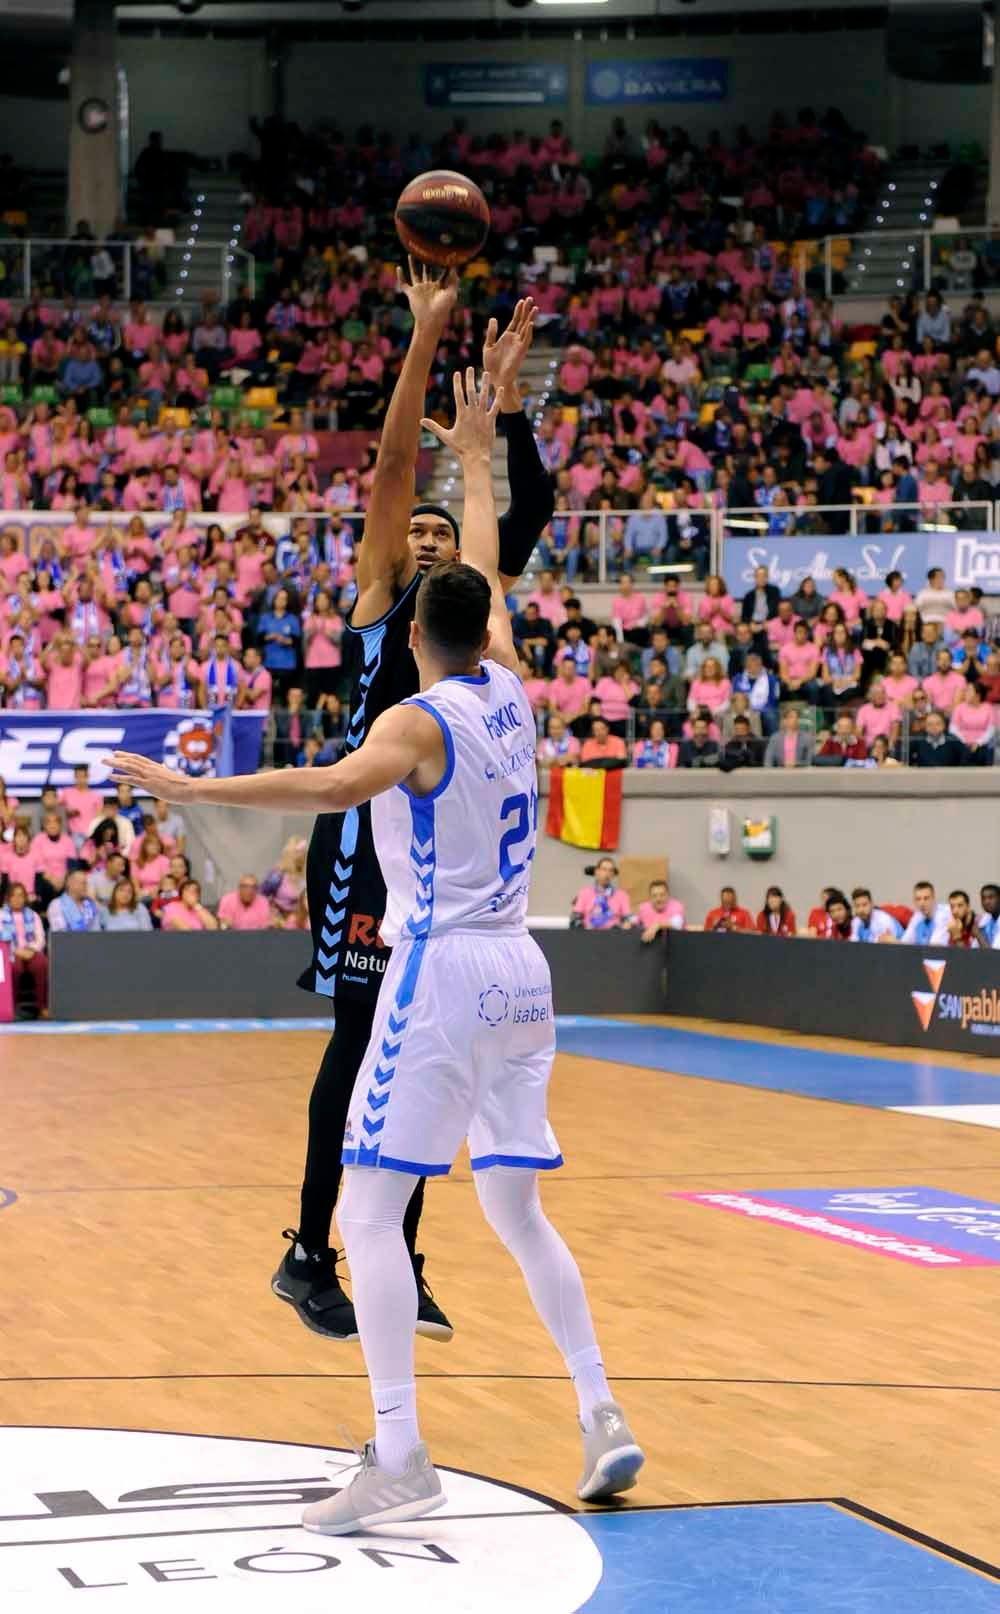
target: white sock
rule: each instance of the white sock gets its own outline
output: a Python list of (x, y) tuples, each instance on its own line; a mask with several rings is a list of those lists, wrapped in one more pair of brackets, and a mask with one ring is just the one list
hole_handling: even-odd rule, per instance
[(544, 1216), (540, 1201), (536, 1173), (516, 1168), (494, 1167), (473, 1174), (483, 1212), (522, 1270), (534, 1306), (564, 1358), (577, 1390), (583, 1428), (591, 1428), (593, 1407), (611, 1398), (579, 1269), (564, 1241)]
[(378, 1464), (392, 1474), (400, 1474), (405, 1470), (410, 1452), (420, 1439), (416, 1410), (416, 1390), (415, 1381), (400, 1385), (372, 1384), (372, 1395), (376, 1418), (375, 1452)]
[(403, 1236), (402, 1219), (415, 1185), (414, 1177), (388, 1170), (347, 1167), (337, 1219), (351, 1268), (352, 1292), (361, 1343), (371, 1384), (376, 1418), (376, 1456), (379, 1464), (397, 1475), (405, 1469), (408, 1454), (420, 1438), (416, 1415), (414, 1341), (418, 1301), (413, 1266)]
[(595, 1407), (613, 1399), (604, 1370), (599, 1348), (595, 1346), (579, 1352), (567, 1361), (578, 1397), (580, 1422), (585, 1431), (589, 1431), (593, 1422), (592, 1414)]

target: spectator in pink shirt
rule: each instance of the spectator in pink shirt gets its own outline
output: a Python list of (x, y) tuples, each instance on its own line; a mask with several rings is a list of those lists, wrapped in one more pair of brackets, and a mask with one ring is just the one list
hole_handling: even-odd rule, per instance
[(612, 675), (599, 678), (591, 693), (601, 704), (601, 715), (606, 721), (612, 733), (624, 738), (631, 702), (639, 692), (639, 685), (632, 677), (627, 664), (623, 660), (614, 669)]
[(43, 818), (41, 830), (31, 841), (31, 851), (35, 859), (36, 873), (36, 894), (47, 905), (64, 887), (69, 865), (78, 855), (73, 839), (64, 829), (61, 817), (56, 813), (46, 813)]
[(717, 657), (710, 656), (705, 659), (698, 676), (693, 679), (690, 685), (687, 704), (689, 712), (693, 714), (705, 707), (715, 718), (728, 708), (732, 688), (730, 680), (724, 675), (722, 667)]
[(270, 710), (272, 695), (272, 676), (263, 665), (259, 650), (251, 645), (243, 653), (243, 681), (235, 703), (237, 709), (265, 711)]
[(627, 928), (632, 924), (631, 905), (628, 895), (617, 888), (618, 867), (611, 857), (601, 857), (594, 868), (593, 883), (581, 888), (573, 903), (572, 914), (585, 929), (606, 929)]
[(77, 764), (73, 770), (74, 784), (61, 790), (59, 794), (59, 800), (65, 812), (68, 831), (73, 836), (75, 844), (78, 848), (88, 833), (91, 825), (103, 806), (103, 796), (90, 787), (88, 764)]
[(596, 450), (592, 447), (585, 449), (581, 459), (569, 469), (569, 477), (573, 487), (583, 500), (585, 509), (601, 482), (603, 473), (601, 465), (598, 463)]
[(620, 580), (618, 591), (611, 604), (611, 618), (618, 623), (626, 639), (641, 644), (648, 642), (647, 628), (649, 617), (648, 600), (644, 594), (635, 590), (632, 577), (626, 573)]
[(709, 622), (714, 636), (724, 638), (732, 632), (740, 610), (727, 591), (723, 577), (714, 574), (707, 577), (705, 581), (705, 591), (698, 604), (697, 617), (698, 622)]
[(886, 576), (885, 585), (877, 597), (886, 605), (888, 620), (894, 623), (899, 623), (906, 608), (912, 604), (912, 596), (905, 590), (902, 573), (897, 570), (892, 570)]
[(970, 590), (963, 588), (955, 588), (955, 608), (947, 612), (945, 619), (945, 642), (950, 645), (959, 643), (964, 633), (971, 628), (978, 636), (983, 637), (985, 629), (985, 618), (981, 609), (973, 604)]
[(978, 684), (970, 682), (966, 686), (962, 696), (954, 706), (949, 729), (967, 748), (969, 762), (974, 765), (992, 765), (994, 754), (995, 732), (995, 707), (984, 702)]
[(593, 691), (590, 681), (578, 673), (575, 657), (571, 652), (563, 652), (557, 663), (555, 677), (548, 686), (547, 695), (549, 710), (559, 714), (566, 724), (570, 725), (587, 712)]
[(912, 705), (912, 697), (918, 686), (918, 680), (907, 672), (905, 656), (896, 653), (890, 656), (888, 671), (882, 680), (888, 699), (904, 710)]
[(124, 346), (133, 357), (145, 356), (156, 341), (158, 334), (158, 328), (148, 315), (142, 302), (131, 304), (129, 317), (124, 326)]
[(898, 741), (901, 722), (901, 710), (888, 697), (883, 680), (877, 678), (870, 686), (868, 699), (858, 710), (855, 721), (857, 730), (869, 748), (873, 740), (880, 736), (886, 738), (892, 747)]
[(941, 475), (938, 463), (933, 460), (927, 460), (923, 470), (923, 475), (918, 483), (918, 501), (923, 506), (935, 506), (948, 503), (951, 499), (951, 487), (946, 478)]
[(671, 897), (667, 880), (655, 880), (650, 883), (648, 900), (640, 904), (637, 916), (643, 943), (650, 943), (665, 929), (684, 930), (686, 921), (684, 906), (678, 899)]
[(156, 893), (163, 878), (170, 870), (170, 860), (165, 851), (159, 834), (151, 828), (135, 840), (129, 854), (131, 876), (136, 885), (142, 900), (150, 901)]
[(36, 896), (36, 878), (38, 871), (37, 856), (32, 847), (28, 830), (21, 824), (14, 831), (12, 842), (0, 842), (0, 870), (10, 883), (22, 883), (31, 899)]
[(945, 649), (940, 649), (936, 656), (935, 672), (923, 679), (923, 687), (935, 708), (946, 715), (950, 714), (959, 701), (963, 699), (966, 686), (966, 680), (961, 673), (953, 669), (951, 653)]
[(214, 931), (219, 928), (218, 921), (202, 903), (200, 885), (196, 880), (188, 879), (181, 886), (178, 898), (167, 903), (162, 912), (162, 928), (166, 931)]
[(219, 901), (217, 913), (220, 928), (224, 930), (261, 930), (270, 928), (272, 922), (270, 905), (265, 897), (260, 894), (257, 879), (252, 873), (240, 876), (237, 889), (224, 894)]
[(302, 410), (297, 408), (291, 411), (289, 418), (289, 430), (278, 440), (275, 451), (278, 464), (283, 471), (297, 454), (311, 466), (319, 457), (318, 441), (315, 435), (305, 430), (305, 418)]
[(820, 662), (819, 653), (815, 644), (811, 641), (807, 624), (800, 620), (795, 623), (791, 641), (782, 645), (778, 655), (778, 668), (782, 686), (781, 693), (783, 699), (798, 699), (814, 704), (818, 696), (816, 683)]
[(73, 710), (80, 707), (83, 687), (83, 661), (82, 654), (68, 633), (55, 638), (41, 659), (46, 673), (46, 687), (47, 705), (50, 710)]
[(849, 627), (859, 622), (868, 609), (868, 597), (858, 585), (853, 575), (844, 568), (836, 568), (832, 576), (836, 585), (829, 597), (829, 603), (839, 605), (844, 614), (844, 618)]
[(567, 621), (567, 613), (561, 597), (556, 588), (554, 573), (547, 569), (540, 572), (539, 585), (528, 597), (528, 603), (533, 603), (537, 606), (539, 614), (543, 619), (549, 622), (553, 629), (558, 630)]

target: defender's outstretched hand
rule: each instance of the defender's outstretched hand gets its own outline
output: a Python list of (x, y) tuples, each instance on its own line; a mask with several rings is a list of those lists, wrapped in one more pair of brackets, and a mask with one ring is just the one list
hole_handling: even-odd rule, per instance
[(496, 419), (503, 396), (498, 390), (490, 403), (491, 379), (485, 372), (477, 390), (474, 368), (470, 367), (465, 372), (464, 382), (461, 371), (456, 370), (453, 379), (456, 408), (456, 419), (453, 427), (445, 428), (427, 418), (422, 419), (421, 426), (430, 431), (446, 446), (464, 460), (480, 457), (490, 462), (496, 431)]
[(508, 328), (498, 340), (498, 322), (494, 317), (489, 321), (484, 342), (483, 359), (484, 370), (498, 390), (511, 389), (516, 385), (522, 363), (531, 346), (538, 309), (529, 296), (516, 303)]
[(148, 792), (154, 797), (168, 803), (179, 804), (189, 801), (193, 793), (192, 780), (185, 775), (166, 767), (143, 756), (122, 751), (116, 751), (111, 758), (105, 760), (112, 768), (112, 780), (116, 783), (129, 783), (134, 787)]
[(419, 327), (432, 325), (444, 329), (456, 303), (459, 283), (457, 274), (453, 268), (440, 276), (426, 265), (416, 263), (413, 258), (408, 257), (409, 280), (405, 279), (401, 270), (397, 268), (397, 289), (408, 301), (415, 323)]

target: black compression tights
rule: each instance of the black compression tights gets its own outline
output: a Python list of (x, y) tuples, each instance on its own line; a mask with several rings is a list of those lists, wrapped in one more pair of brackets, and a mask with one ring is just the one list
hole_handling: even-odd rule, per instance
[[(372, 1029), (374, 1006), (345, 1002), (337, 1005), (335, 1029), (322, 1058), (310, 1099), (307, 1154), (301, 1194), (299, 1241), (308, 1249), (324, 1249), (329, 1244), (333, 1214), (342, 1178), (340, 1154), (351, 1096)], [(416, 1234), (423, 1206), (425, 1179), (418, 1180), (404, 1217), (404, 1234), (411, 1257), (415, 1254)]]

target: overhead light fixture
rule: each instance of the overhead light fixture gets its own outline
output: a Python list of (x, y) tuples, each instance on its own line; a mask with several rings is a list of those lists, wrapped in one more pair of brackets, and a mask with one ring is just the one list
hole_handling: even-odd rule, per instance
[(588, 6), (605, 5), (609, 3), (609, 0), (535, 0), (536, 4), (542, 6)]

